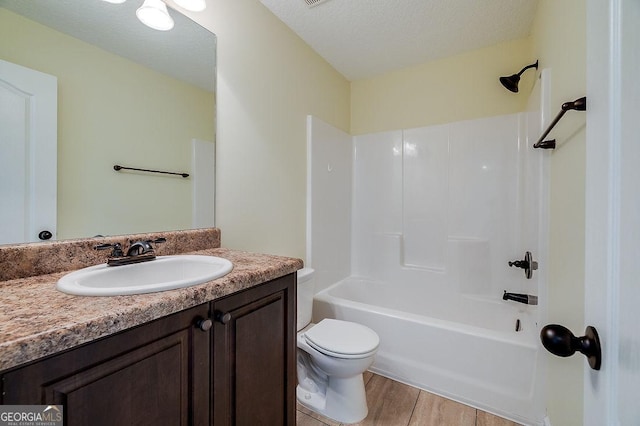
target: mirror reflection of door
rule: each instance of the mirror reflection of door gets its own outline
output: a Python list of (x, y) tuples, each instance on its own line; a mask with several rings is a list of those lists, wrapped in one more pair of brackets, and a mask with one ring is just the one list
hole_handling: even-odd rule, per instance
[(53, 76), (0, 60), (0, 153), (0, 194), (4, 195), (0, 203), (0, 244), (40, 241), (39, 234), (43, 231), (49, 231), (55, 240), (56, 230), (57, 112), (57, 78)]

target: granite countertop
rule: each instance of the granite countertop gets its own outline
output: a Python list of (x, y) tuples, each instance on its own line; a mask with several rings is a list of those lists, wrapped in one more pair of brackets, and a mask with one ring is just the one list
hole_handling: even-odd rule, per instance
[(234, 269), (226, 276), (203, 284), (182, 289), (137, 295), (96, 297), (69, 295), (56, 290), (55, 286), (58, 279), (69, 272), (59, 272), (0, 282), (0, 371), (5, 370), (150, 321), (221, 297), (294, 272), (303, 267), (303, 262), (299, 259), (270, 255), (251, 253), (221, 248), (214, 248), (184, 253), (219, 256), (233, 261)]

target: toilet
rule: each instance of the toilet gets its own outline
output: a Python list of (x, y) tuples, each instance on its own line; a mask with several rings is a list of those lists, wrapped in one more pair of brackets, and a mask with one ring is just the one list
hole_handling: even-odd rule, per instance
[(351, 322), (325, 318), (316, 324), (311, 323), (314, 290), (313, 269), (305, 268), (297, 272), (297, 368), (298, 384), (296, 390), (297, 400), (306, 407), (326, 417), (342, 423), (357, 423), (367, 416), (368, 410), (362, 373), (368, 369), (372, 364), (379, 345), (379, 337), (374, 331), (363, 325)]

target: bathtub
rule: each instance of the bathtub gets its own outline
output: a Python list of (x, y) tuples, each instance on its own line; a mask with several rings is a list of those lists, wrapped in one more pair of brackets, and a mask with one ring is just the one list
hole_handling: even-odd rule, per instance
[(333, 318), (361, 323), (376, 331), (380, 337), (380, 347), (371, 371), (396, 380), (527, 425), (544, 425), (544, 406), (540, 392), (542, 388), (538, 344), (537, 307), (502, 300), (498, 297), (488, 298), (475, 295), (448, 294), (427, 284), (393, 283), (378, 282), (349, 277), (318, 293), (314, 298), (314, 320)]

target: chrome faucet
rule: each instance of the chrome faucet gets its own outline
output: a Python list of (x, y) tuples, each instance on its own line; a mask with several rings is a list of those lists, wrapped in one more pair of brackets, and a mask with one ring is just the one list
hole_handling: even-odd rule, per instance
[(95, 246), (94, 249), (99, 250), (105, 250), (111, 248), (112, 251), (107, 261), (107, 265), (112, 266), (118, 266), (154, 260), (156, 257), (155, 252), (151, 244), (163, 243), (166, 242), (166, 238), (158, 238), (154, 240), (148, 240), (130, 241), (130, 246), (125, 255), (120, 243), (108, 244), (108, 243)]
[(538, 305), (538, 297), (534, 295), (530, 295), (517, 293), (508, 293), (505, 289), (502, 299), (505, 300), (510, 300), (525, 304), (532, 305)]

